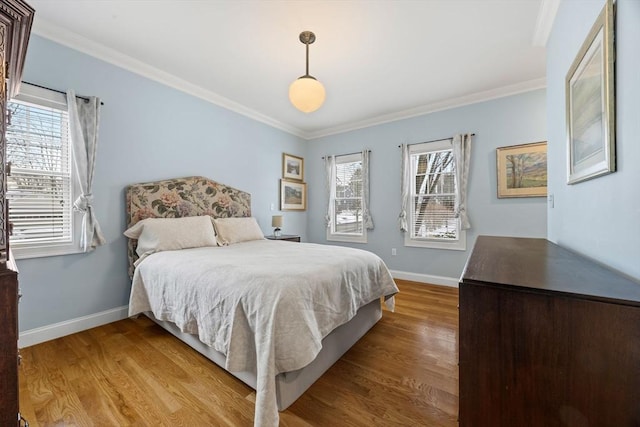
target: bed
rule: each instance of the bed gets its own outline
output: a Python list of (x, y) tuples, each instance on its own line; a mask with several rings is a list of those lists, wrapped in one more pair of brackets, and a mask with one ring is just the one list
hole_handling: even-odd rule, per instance
[[(398, 290), (382, 260), (370, 252), (344, 247), (265, 240), (251, 215), (251, 197), (247, 193), (202, 177), (189, 177), (132, 185), (126, 189), (126, 213), (128, 237), (129, 273), (133, 280), (128, 314), (133, 316), (143, 313), (184, 342), (256, 390), (255, 426), (278, 426), (278, 410), (285, 410), (382, 317), (381, 300), (393, 309), (393, 296)], [(166, 233), (169, 228), (176, 238), (163, 247), (158, 246), (157, 235), (152, 240), (138, 233)], [(216, 232), (212, 243), (207, 221)]]

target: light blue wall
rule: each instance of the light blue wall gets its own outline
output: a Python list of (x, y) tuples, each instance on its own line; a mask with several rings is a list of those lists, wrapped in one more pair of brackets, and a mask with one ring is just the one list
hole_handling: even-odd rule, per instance
[(640, 280), (640, 151), (640, 42), (640, 2), (636, 0), (618, 0), (617, 5), (616, 54), (616, 128), (617, 172), (573, 185), (566, 185), (567, 158), (565, 116), (565, 77), (580, 47), (605, 3), (601, 0), (586, 1), (562, 1), (547, 46), (547, 117), (549, 133), (549, 191), (555, 195), (555, 207), (548, 210), (548, 239), (581, 253)]
[[(57, 89), (73, 88), (80, 94), (100, 96), (105, 103), (102, 111), (98, 155), (94, 185), (95, 209), (108, 242), (93, 253), (23, 260), (18, 261), (23, 298), (20, 313), (20, 330), (24, 331), (127, 305), (131, 282), (127, 275), (126, 241), (122, 234), (124, 227), (124, 187), (132, 183), (181, 176), (202, 175), (250, 192), (253, 212), (265, 232), (270, 233), (271, 204), (278, 205), (278, 184), (281, 174), (282, 152), (304, 156), (309, 198), (307, 212), (285, 212), (285, 232), (302, 235), (303, 240), (324, 243), (324, 176), (321, 157), (327, 153), (340, 154), (367, 148), (372, 150), (371, 200), (376, 229), (369, 234), (369, 244), (355, 246), (370, 250), (381, 256), (391, 269), (404, 272), (458, 278), (476, 236), (482, 234), (542, 237), (546, 235), (546, 205), (544, 199), (496, 199), (495, 147), (546, 140), (545, 92), (541, 90), (458, 108), (306, 142), (296, 137), (43, 38), (32, 35), (23, 80)], [(404, 248), (397, 226), (399, 199), (399, 142), (411, 143), (449, 136), (466, 130), (475, 132), (472, 157), (469, 204), (472, 224), (467, 252)], [(397, 248), (397, 256), (390, 256), (392, 246)]]
[[(128, 304), (130, 281), (127, 275), (126, 241), (122, 234), (125, 226), (124, 201), (124, 187), (132, 183), (183, 176), (201, 175), (252, 193), (252, 211), (265, 233), (271, 233), (271, 203), (278, 205), (278, 186), (283, 152), (304, 156), (306, 145), (301, 139), (181, 92), (32, 34), (26, 62), (24, 80), (56, 89), (74, 88), (77, 94), (101, 96), (105, 104), (102, 110), (94, 189), (95, 210), (108, 243), (92, 253), (23, 260), (18, 261), (20, 285), (24, 295), (20, 308), (20, 331), (26, 330), (100, 312)], [(306, 214), (286, 212), (286, 232), (300, 234), (305, 238)]]
[[(546, 237), (546, 198), (498, 199), (496, 193), (496, 147), (506, 146), (546, 140), (545, 91), (539, 90), (522, 94), (430, 114), (309, 141), (306, 163), (307, 178), (309, 185), (308, 235), (311, 242), (327, 243), (324, 225), (325, 199), (322, 190), (324, 186), (324, 172), (321, 157), (327, 154), (343, 154), (370, 149), (371, 209), (376, 229), (368, 233), (368, 243), (348, 245), (369, 250), (382, 257), (390, 269), (404, 272), (458, 278), (461, 274), (465, 263), (477, 235), (505, 235), (529, 237)], [(458, 251), (403, 247), (403, 234), (398, 230), (397, 221), (400, 203), (400, 143), (414, 143), (447, 137), (467, 131), (476, 133), (472, 145), (472, 160), (470, 168), (469, 199), (469, 211), (472, 227), (468, 234), (467, 251)], [(397, 248), (397, 256), (391, 256), (391, 248)]]

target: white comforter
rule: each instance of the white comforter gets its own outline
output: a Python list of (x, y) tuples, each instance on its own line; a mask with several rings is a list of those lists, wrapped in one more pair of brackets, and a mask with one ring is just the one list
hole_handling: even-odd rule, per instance
[(129, 306), (129, 316), (150, 310), (156, 318), (173, 322), (184, 332), (198, 335), (201, 341), (226, 355), (226, 370), (256, 372), (257, 381), (254, 426), (278, 426), (275, 378), (278, 373), (300, 369), (314, 360), (321, 348), (321, 340), (334, 329), (350, 320), (359, 308), (376, 299), (384, 296), (389, 306), (393, 304), (393, 296), (398, 290), (385, 264), (378, 256), (363, 250), (326, 245), (259, 240), (222, 247), (200, 248), (156, 253), (145, 259), (135, 270)]

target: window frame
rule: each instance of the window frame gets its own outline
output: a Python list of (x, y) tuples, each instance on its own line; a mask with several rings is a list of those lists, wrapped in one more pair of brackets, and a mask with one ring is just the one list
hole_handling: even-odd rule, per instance
[[(367, 243), (367, 231), (364, 222), (364, 217), (361, 217), (362, 227), (362, 233), (360, 234), (335, 232), (336, 221), (331, 221), (331, 226), (326, 228), (326, 239), (329, 241), (352, 243)], [(353, 163), (360, 162), (362, 167), (363, 157), (361, 152), (357, 153), (335, 156), (335, 168), (338, 164)], [(335, 198), (329, 200), (331, 213), (335, 215)], [(361, 206), (364, 210), (364, 188), (362, 188), (360, 198), (361, 202)], [(330, 184), (334, 187), (331, 194), (335, 194), (337, 182), (333, 182)], [(337, 174), (332, 173), (332, 177)]]
[[(443, 151), (451, 150), (453, 155), (453, 138), (423, 143), (413, 144), (409, 146), (409, 164), (410, 170), (409, 195), (410, 201), (407, 215), (409, 228), (404, 234), (404, 246), (438, 249), (455, 250), (463, 251), (466, 250), (466, 230), (462, 230), (460, 218), (457, 219), (458, 239), (413, 238), (411, 230), (414, 229), (415, 214), (413, 205), (416, 195), (416, 176), (415, 163), (412, 158), (417, 155)], [(458, 203), (458, 194), (457, 189), (458, 183), (456, 178), (455, 169), (456, 165), (454, 159), (454, 180), (455, 186), (454, 191), (456, 206)]]
[[(80, 246), (80, 238), (82, 218), (82, 212), (73, 209), (73, 203), (81, 193), (81, 188), (77, 176), (75, 158), (72, 145), (70, 128), (68, 126), (68, 148), (70, 155), (70, 174), (69, 179), (71, 191), (69, 210), (71, 240), (66, 242), (52, 242), (48, 243), (38, 242), (15, 242), (10, 240), (10, 248), (15, 259), (23, 259), (55, 256), (79, 253), (83, 252)], [(17, 100), (39, 106), (68, 111), (66, 95), (58, 92), (25, 83), (22, 83), (20, 93), (11, 100), (7, 104)], [(9, 200), (9, 207), (12, 201)]]

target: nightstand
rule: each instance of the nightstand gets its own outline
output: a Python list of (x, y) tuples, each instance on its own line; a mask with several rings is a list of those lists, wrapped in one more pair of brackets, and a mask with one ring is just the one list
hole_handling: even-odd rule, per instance
[(300, 242), (300, 236), (298, 235), (282, 235), (277, 237), (273, 235), (268, 235), (270, 236), (265, 236), (266, 239), (273, 240), (278, 240), (296, 242)]

